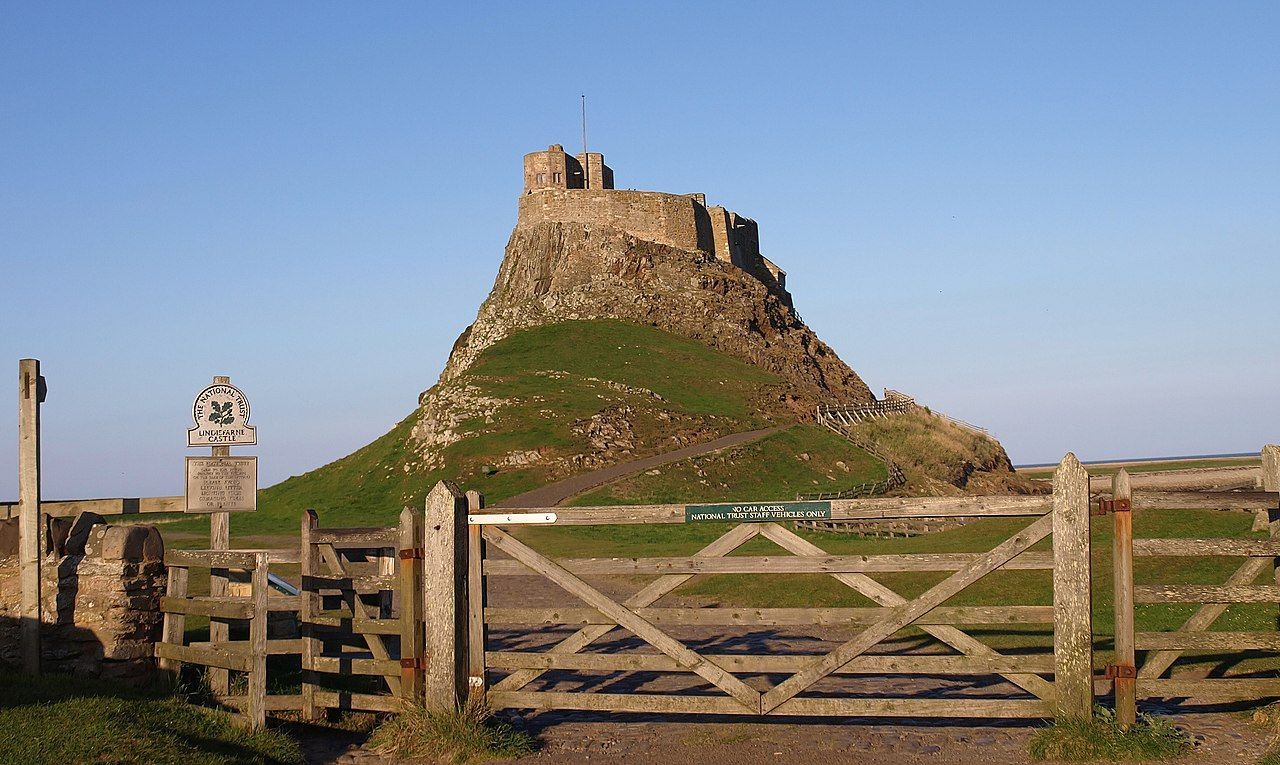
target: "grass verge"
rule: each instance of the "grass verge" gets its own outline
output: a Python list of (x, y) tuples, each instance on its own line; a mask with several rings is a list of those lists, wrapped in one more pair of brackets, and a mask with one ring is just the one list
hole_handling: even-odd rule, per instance
[(494, 719), (482, 696), (472, 695), (461, 710), (445, 713), (429, 711), (422, 707), (413, 708), (391, 718), (375, 730), (368, 745), (377, 753), (407, 760), (462, 764), (517, 757), (534, 751), (534, 739), (526, 733)]
[(1190, 737), (1163, 718), (1139, 714), (1138, 723), (1123, 731), (1115, 718), (1113, 710), (1103, 707), (1095, 707), (1093, 720), (1069, 720), (1059, 721), (1037, 732), (1030, 742), (1030, 755), (1035, 760), (1076, 761), (1145, 761), (1170, 759), (1187, 753), (1191, 747)]
[(67, 765), (71, 763), (103, 763), (173, 765), (264, 765), (302, 763), (299, 745), (286, 735), (272, 730), (249, 731), (236, 727), (227, 715), (195, 706), (157, 691), (141, 691), (112, 684), (53, 674), (36, 677), (0, 671), (0, 758), (0, 762), (28, 765)]

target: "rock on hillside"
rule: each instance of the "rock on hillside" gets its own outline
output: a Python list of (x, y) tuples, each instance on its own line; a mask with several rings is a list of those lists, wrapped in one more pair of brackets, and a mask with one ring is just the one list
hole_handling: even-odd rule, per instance
[(612, 318), (648, 324), (695, 340), (783, 376), (791, 386), (789, 394), (796, 410), (807, 414), (818, 401), (850, 403), (869, 401), (874, 396), (866, 385), (769, 287), (752, 274), (698, 250), (684, 250), (636, 238), (621, 230), (603, 225), (543, 222), (518, 225), (512, 234), (492, 292), (481, 307), (476, 322), (459, 337), (441, 379), (450, 381), (471, 365), (481, 351), (516, 330), (565, 320)]

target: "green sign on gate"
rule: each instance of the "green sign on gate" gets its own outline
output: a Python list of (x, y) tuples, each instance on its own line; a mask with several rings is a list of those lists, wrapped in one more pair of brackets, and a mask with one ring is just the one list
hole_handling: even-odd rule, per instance
[(774, 502), (707, 504), (685, 506), (685, 522), (716, 521), (745, 522), (765, 522), (769, 521), (825, 519), (831, 517), (831, 505), (829, 501), (799, 501), (795, 502)]

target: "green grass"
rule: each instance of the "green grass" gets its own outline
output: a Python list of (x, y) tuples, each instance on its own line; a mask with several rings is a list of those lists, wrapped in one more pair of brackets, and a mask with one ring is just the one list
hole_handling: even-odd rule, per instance
[(502, 722), (496, 721), (481, 697), (471, 696), (461, 710), (445, 713), (429, 711), (422, 707), (413, 708), (392, 717), (375, 730), (369, 742), (370, 747), (379, 754), (392, 755), (398, 759), (447, 763), (475, 763), (517, 757), (534, 751), (534, 740), (528, 734)]
[[(326, 526), (390, 525), (405, 505), (420, 506), (426, 493), (440, 479), (451, 479), (482, 492), (492, 502), (570, 474), (562, 467), (537, 466), (501, 469), (489, 476), (481, 469), (516, 451), (541, 450), (548, 461), (590, 450), (585, 437), (574, 433), (574, 424), (610, 407), (629, 406), (635, 445), (631, 458), (670, 451), (674, 434), (690, 434), (703, 441), (792, 419), (777, 399), (784, 382), (778, 376), (695, 342), (654, 328), (610, 320), (565, 322), (516, 333), (486, 350), (467, 373), (446, 385), (474, 387), (482, 396), (503, 401), (487, 415), (463, 422), (456, 429), (465, 436), (443, 452), (443, 466), (426, 470), (410, 436), (417, 419), (416, 410), (386, 434), (344, 458), (260, 491), (258, 512), (232, 515), (232, 535), (296, 532), (302, 510), (316, 508)], [(166, 525), (174, 530), (198, 532), (208, 527), (205, 519), (183, 519)]]
[(584, 505), (713, 502), (749, 499), (756, 500), (792, 500), (798, 492), (819, 491), (840, 491), (863, 483), (884, 480), (888, 471), (880, 461), (827, 429), (811, 425), (796, 425), (772, 436), (719, 453), (692, 458), (616, 482), (573, 499), (569, 504)]
[(1138, 721), (1126, 731), (1121, 729), (1110, 709), (1097, 706), (1093, 720), (1061, 720), (1036, 732), (1030, 743), (1030, 753), (1033, 759), (1082, 762), (1093, 761), (1148, 761), (1174, 758), (1190, 752), (1191, 742), (1188, 736), (1163, 718), (1140, 715)]
[(0, 672), (0, 762), (28, 765), (69, 765), (73, 763), (107, 763), (159, 765), (197, 765), (302, 763), (302, 754), (296, 743), (284, 734), (269, 730), (250, 732), (235, 726), (227, 715), (194, 706), (178, 698), (64, 675), (27, 676)]

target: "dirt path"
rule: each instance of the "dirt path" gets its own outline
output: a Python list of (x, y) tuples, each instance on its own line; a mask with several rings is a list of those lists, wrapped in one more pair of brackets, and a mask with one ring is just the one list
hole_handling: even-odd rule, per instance
[(550, 507), (555, 506), (573, 496), (645, 470), (724, 449), (737, 446), (767, 437), (781, 431), (782, 426), (728, 435), (706, 443), (693, 445), (650, 457), (624, 462), (595, 471), (571, 477), (497, 502), (495, 507)]

